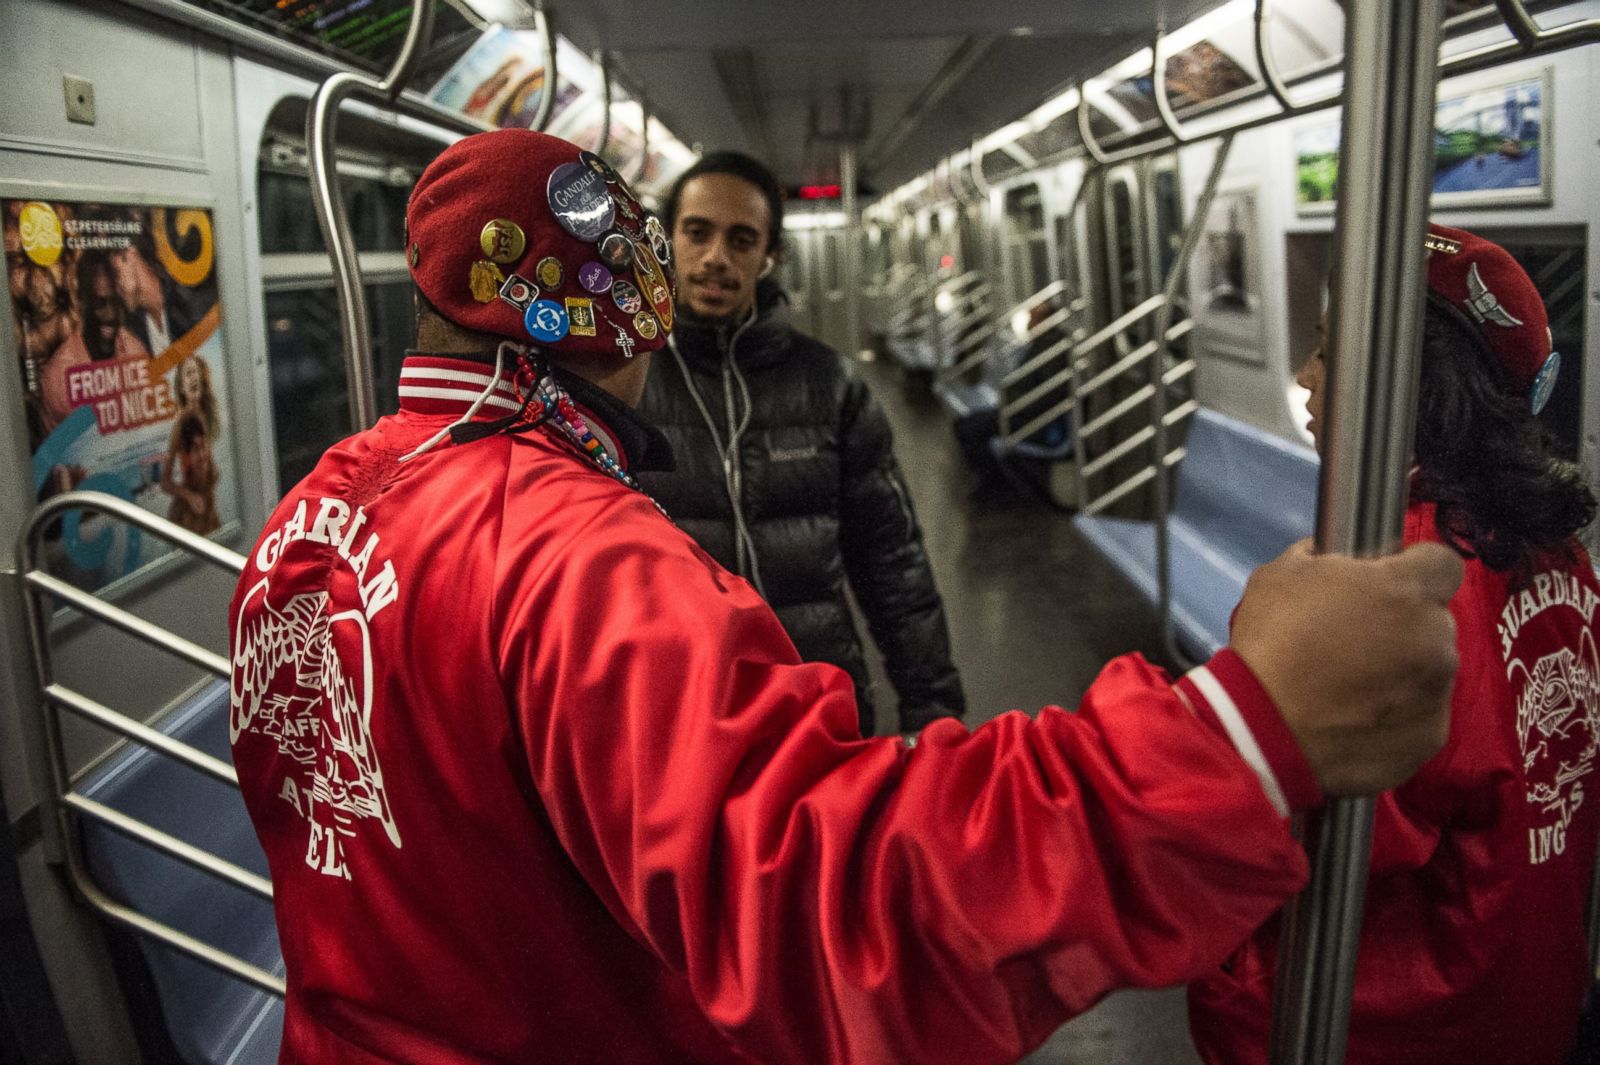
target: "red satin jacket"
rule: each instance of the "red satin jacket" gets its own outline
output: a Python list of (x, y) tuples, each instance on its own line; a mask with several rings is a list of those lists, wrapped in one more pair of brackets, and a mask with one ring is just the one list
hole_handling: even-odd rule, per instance
[[(1527, 591), (1510, 591), (1508, 577), (1468, 559), (1464, 582), (1451, 602), (1461, 663), (1454, 691), (1449, 742), (1412, 780), (1379, 798), (1347, 1056), (1348, 1065), (1448, 1062), (1452, 1065), (1560, 1065), (1571, 1048), (1587, 980), (1585, 910), (1600, 828), (1600, 803), (1587, 798), (1600, 737), (1600, 661), (1595, 614), (1600, 589), (1583, 548), (1574, 543), (1575, 562), (1548, 561)], [(1275, 920), (1259, 930), (1227, 964), (1190, 988), (1191, 1027), (1202, 1056), (1211, 1065), (1265, 1063), (1279, 938)], [(1408, 510), (1405, 542), (1439, 542), (1431, 503)]]
[[(632, 491), (542, 429), (405, 455), (460, 415), (490, 378), (478, 363), (411, 358), (402, 372), (402, 411), (334, 447), (271, 515), (232, 602), (233, 750), (246, 800), (270, 861), (288, 988), (282, 1062), (551, 1063), (976, 1063), (1014, 1060), (1115, 987), (1177, 984), (1208, 970), (1304, 882), (1305, 860), (1285, 827), (1288, 807), (1318, 800), (1310, 773), (1263, 688), (1228, 651), (1177, 683), (1131, 655), (1109, 665), (1076, 712), (1010, 713), (974, 731), (941, 720), (913, 748), (897, 738), (860, 739), (849, 677), (829, 665), (802, 665), (768, 606)], [(515, 409), (515, 395), (503, 388), (484, 410)]]

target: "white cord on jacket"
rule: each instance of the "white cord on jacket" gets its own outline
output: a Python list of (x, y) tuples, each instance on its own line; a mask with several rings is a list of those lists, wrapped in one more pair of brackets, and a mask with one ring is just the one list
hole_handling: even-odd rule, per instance
[(736, 549), (740, 549), (749, 561), (748, 578), (759, 594), (766, 596), (760, 573), (760, 566), (752, 535), (745, 520), (736, 474), (740, 439), (753, 417), (753, 401), (746, 381), (738, 368), (734, 353), (737, 340), (758, 319), (757, 311), (753, 307), (750, 316), (738, 327), (730, 338), (725, 355), (744, 400), (744, 414), (737, 424), (730, 426), (730, 436), (725, 446), (715, 421), (692, 379), (692, 374), (677, 344), (676, 337), (669, 335), (668, 342), (689, 393), (712, 435), (713, 442), (721, 456), (725, 488), (733, 514)]

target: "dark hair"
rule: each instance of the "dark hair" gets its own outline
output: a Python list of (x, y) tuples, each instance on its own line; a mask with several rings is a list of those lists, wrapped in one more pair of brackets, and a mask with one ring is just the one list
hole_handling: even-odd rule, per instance
[(697, 177), (708, 174), (727, 174), (748, 182), (761, 192), (769, 207), (769, 221), (767, 251), (774, 253), (782, 247), (783, 192), (773, 172), (757, 159), (739, 152), (723, 151), (704, 156), (677, 178), (666, 197), (663, 206), (663, 220), (669, 233), (675, 230), (682, 193), (688, 182)]
[(1530, 409), (1528, 394), (1511, 387), (1503, 367), (1474, 326), (1445, 299), (1429, 291), (1424, 323), (1416, 441), (1417, 476), (1412, 497), (1436, 503), (1440, 535), (1460, 552), (1480, 559), (1490, 570), (1512, 572), (1514, 586), (1529, 582), (1542, 556), (1572, 559), (1572, 536), (1595, 518), (1596, 502), (1577, 467), (1550, 454), (1551, 439)]

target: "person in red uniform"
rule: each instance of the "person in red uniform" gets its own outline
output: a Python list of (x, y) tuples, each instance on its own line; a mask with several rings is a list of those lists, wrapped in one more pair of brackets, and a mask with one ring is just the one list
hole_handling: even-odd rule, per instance
[(774, 615), (747, 583), (719, 567), (635, 488), (632, 471), (661, 461), (658, 436), (633, 416), (649, 358), (671, 324), (671, 251), (660, 228), (603, 161), (542, 133), (510, 129), (464, 138), (429, 165), (409, 200), (407, 250), (419, 296), (418, 342), (400, 372), (400, 412), (334, 446), (270, 515), (231, 602), (232, 742), (241, 788), (270, 863), (287, 986), (282, 1063), (982, 1063), (1014, 1060), (1115, 987), (1179, 984), (1212, 966), (1304, 882), (1307, 865), (1286, 818), (1327, 793), (1371, 792), (1399, 781), (1439, 747), (1455, 658), (1447, 603), (1461, 566), (1438, 546), (1370, 562), (1294, 551), (1255, 575), (1238, 612), (1233, 646), (1176, 683), (1134, 655), (1111, 662), (1075, 712), (1010, 713), (976, 730), (939, 720), (914, 749), (898, 738), (862, 739), (849, 676), (828, 664), (803, 665)]
[[(1346, 1061), (1352, 1065), (1447, 1062), (1457, 1065), (1557, 1065), (1567, 1059), (1588, 981), (1585, 914), (1600, 825), (1595, 801), (1586, 800), (1600, 738), (1600, 664), (1595, 613), (1600, 594), (1588, 556), (1574, 536), (1595, 515), (1595, 501), (1577, 468), (1551, 457), (1535, 414), (1552, 389), (1560, 357), (1552, 355), (1546, 311), (1534, 284), (1508, 251), (1471, 233), (1434, 224), (1427, 237), (1427, 295), (1411, 498), (1405, 522), (1405, 543), (1446, 543), (1467, 561), (1464, 582), (1452, 601), (1460, 660), (1448, 743), (1410, 781), (1379, 797)], [(1203, 1058), (1217, 1064), (1265, 1062), (1280, 937), (1276, 920), (1261, 928), (1229, 962), (1190, 989), (1191, 1026)], [(1318, 442), (1325, 395), (1324, 366), (1320, 346), (1299, 375)]]

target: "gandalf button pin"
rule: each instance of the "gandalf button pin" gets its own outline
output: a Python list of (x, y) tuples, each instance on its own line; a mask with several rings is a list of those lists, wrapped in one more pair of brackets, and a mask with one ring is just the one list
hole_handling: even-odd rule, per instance
[(502, 265), (514, 263), (521, 259), (526, 246), (525, 236), (521, 227), (511, 220), (501, 218), (492, 220), (485, 224), (480, 234), (480, 243), (483, 253), (489, 260)]
[(533, 339), (547, 343), (552, 343), (562, 339), (569, 333), (569, 319), (566, 310), (560, 305), (551, 300), (540, 299), (528, 306), (524, 319), (525, 329)]
[(478, 303), (489, 303), (495, 299), (505, 281), (505, 276), (494, 263), (480, 259), (472, 265), (469, 277), (469, 285), (472, 296)]
[(577, 276), (580, 286), (589, 292), (597, 295), (606, 293), (610, 290), (614, 282), (614, 278), (611, 272), (599, 262), (591, 261), (585, 263), (579, 268)]
[(585, 165), (575, 162), (561, 165), (552, 172), (547, 183), (547, 196), (550, 208), (561, 227), (580, 240), (596, 241), (610, 229), (615, 219), (615, 207), (604, 178)]

